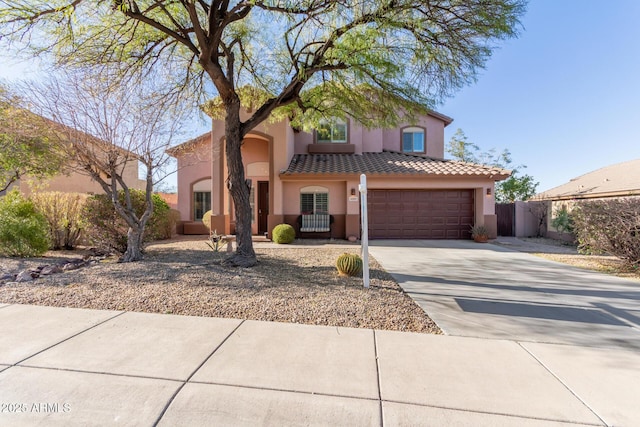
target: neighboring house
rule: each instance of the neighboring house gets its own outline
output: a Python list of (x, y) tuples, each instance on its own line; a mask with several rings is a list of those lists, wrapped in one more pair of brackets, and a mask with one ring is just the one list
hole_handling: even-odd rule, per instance
[[(67, 171), (46, 179), (36, 179), (28, 177), (20, 179), (8, 189), (18, 188), (23, 195), (27, 196), (33, 192), (48, 191), (95, 194), (104, 194), (103, 188), (89, 176), (72, 171)], [(146, 185), (146, 181), (138, 179), (138, 165), (137, 161), (132, 161), (128, 163), (123, 172), (123, 179), (130, 188), (144, 190)]]
[[(11, 185), (7, 190), (18, 189), (23, 195), (27, 196), (33, 192), (44, 191), (73, 192), (77, 193), (100, 194), (104, 193), (103, 188), (88, 175), (76, 172), (70, 167), (63, 166), (61, 172), (54, 176), (44, 179), (37, 179), (28, 175), (22, 177)], [(122, 171), (122, 177), (129, 188), (139, 189), (144, 190), (147, 182), (139, 179), (139, 166), (137, 160), (131, 160), (126, 163)], [(82, 139), (88, 143), (107, 144), (97, 138), (87, 134), (72, 130), (64, 125), (36, 115), (30, 112), (34, 116), (50, 124), (50, 128), (62, 135), (72, 133), (82, 134)], [(125, 149), (120, 149), (124, 152), (127, 153)], [(105, 175), (104, 178), (110, 178)]]
[[(293, 225), (299, 237), (328, 237), (339, 238), (360, 237), (360, 208), (358, 188), (361, 174), (366, 174), (368, 185), (369, 238), (469, 239), (472, 224), (486, 224), (495, 236), (496, 224), (494, 192), (494, 182), (508, 177), (511, 173), (504, 169), (444, 159), (444, 128), (452, 122), (451, 118), (431, 111), (413, 124), (406, 123), (394, 129), (365, 129), (353, 120), (324, 124), (314, 133), (297, 131), (285, 120), (275, 123), (263, 123), (244, 138), (242, 149), (246, 178), (251, 181), (252, 234), (269, 234), (277, 224), (286, 223)], [(227, 171), (224, 142), (224, 122), (214, 119), (212, 131), (169, 150), (169, 154), (178, 159), (178, 209), (181, 213), (184, 234), (207, 232), (200, 222), (205, 211), (212, 210), (212, 228), (223, 234), (234, 234), (235, 224), (232, 200), (226, 186)]]
[(561, 237), (552, 225), (552, 221), (562, 209), (571, 209), (572, 205), (581, 200), (629, 197), (640, 197), (640, 158), (629, 161), (608, 166), (571, 179), (569, 182), (538, 194), (530, 200), (547, 202), (547, 234), (551, 237)]

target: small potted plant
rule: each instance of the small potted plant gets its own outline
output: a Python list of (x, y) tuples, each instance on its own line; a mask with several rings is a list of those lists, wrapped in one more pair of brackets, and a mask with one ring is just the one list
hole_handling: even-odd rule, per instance
[(486, 226), (482, 225), (475, 225), (471, 227), (471, 234), (473, 239), (477, 242), (484, 243), (488, 242), (489, 236), (489, 231)]

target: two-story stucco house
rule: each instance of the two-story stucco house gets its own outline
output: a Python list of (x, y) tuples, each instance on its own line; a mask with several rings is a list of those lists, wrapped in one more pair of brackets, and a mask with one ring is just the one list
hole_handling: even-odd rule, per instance
[[(367, 176), (368, 187), (369, 237), (376, 238), (466, 239), (470, 237), (470, 225), (485, 224), (495, 236), (496, 224), (494, 193), (494, 183), (509, 176), (510, 172), (503, 169), (444, 159), (444, 128), (452, 122), (451, 118), (435, 112), (428, 112), (415, 123), (406, 123), (392, 129), (366, 129), (353, 120), (326, 123), (312, 133), (297, 131), (285, 120), (275, 123), (264, 123), (247, 135), (243, 142), (242, 153), (247, 179), (251, 180), (251, 201), (253, 209), (252, 230), (254, 234), (270, 233), (277, 224), (288, 223), (295, 227), (299, 237), (324, 237), (343, 238), (360, 237), (360, 201), (358, 189), (361, 173)], [(211, 132), (172, 148), (169, 153), (178, 160), (178, 203), (185, 235), (207, 232), (199, 222), (207, 209), (212, 211), (212, 227), (220, 233), (233, 234), (235, 224), (232, 201), (225, 185), (227, 174), (224, 140), (224, 122), (214, 119)]]

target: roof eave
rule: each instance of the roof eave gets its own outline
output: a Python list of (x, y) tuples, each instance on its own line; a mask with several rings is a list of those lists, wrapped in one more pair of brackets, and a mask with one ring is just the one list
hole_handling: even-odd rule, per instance
[(574, 200), (595, 199), (604, 198), (623, 197), (640, 196), (640, 189), (635, 190), (615, 191), (595, 193), (577, 194), (578, 193), (559, 195), (546, 195), (542, 194), (534, 196), (531, 200), (544, 201), (569, 200)]

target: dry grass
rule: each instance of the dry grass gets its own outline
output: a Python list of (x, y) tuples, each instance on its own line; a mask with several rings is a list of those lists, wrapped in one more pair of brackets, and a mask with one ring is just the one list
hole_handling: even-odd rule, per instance
[(621, 277), (640, 281), (640, 269), (635, 269), (626, 265), (619, 258), (612, 256), (592, 255), (570, 254), (542, 253), (535, 253), (533, 254), (551, 260), (567, 264), (576, 267), (592, 270)]
[[(402, 290), (392, 278), (375, 260), (371, 260), (371, 286), (369, 290), (363, 288), (361, 279), (338, 276), (334, 266), (335, 259), (343, 252), (357, 252), (357, 247), (342, 248), (329, 245), (309, 247), (268, 247), (256, 249), (260, 262), (255, 268), (241, 269), (222, 266), (220, 262), (224, 254), (212, 252), (203, 241), (186, 241), (182, 240), (150, 246), (143, 262), (125, 264), (107, 260), (92, 266), (39, 279), (33, 282), (0, 285), (0, 302), (72, 307), (249, 319), (347, 327), (368, 328), (433, 333), (440, 333), (439, 328)], [(54, 258), (48, 257), (29, 260), (0, 259), (0, 265), (6, 271), (54, 262)], [(49, 253), (59, 257), (69, 257), (68, 253)]]

